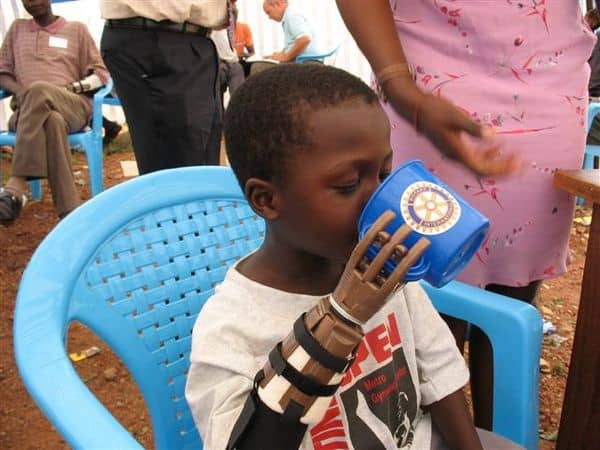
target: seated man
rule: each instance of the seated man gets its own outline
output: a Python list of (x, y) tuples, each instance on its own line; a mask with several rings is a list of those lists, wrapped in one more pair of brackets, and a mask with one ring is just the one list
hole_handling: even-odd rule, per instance
[(12, 162), (12, 175), (0, 193), (0, 223), (9, 224), (15, 220), (26, 201), (27, 180), (48, 178), (58, 216), (62, 218), (79, 205), (80, 201), (71, 169), (70, 156), (67, 134), (83, 129), (89, 121), (92, 110), (92, 100), (82, 92), (98, 88), (108, 81), (109, 75), (95, 44), (85, 25), (78, 22), (68, 22), (63, 18), (53, 14), (49, 0), (23, 0), (23, 6), (34, 19), (18, 19), (13, 22), (0, 49), (0, 87), (13, 94), (11, 105), (14, 111), (9, 121), (9, 128), (18, 132)]
[[(263, 10), (270, 19), (282, 23), (284, 35), (284, 47), (282, 51), (274, 53), (264, 58), (280, 62), (294, 62), (297, 57), (304, 54), (312, 53), (316, 53), (318, 48), (313, 28), (307, 18), (289, 5), (287, 0), (264, 0), (263, 5)], [(258, 61), (253, 63), (250, 72), (251, 75), (266, 69), (272, 67), (274, 63)]]
[(236, 5), (234, 4), (232, 8), (232, 11), (235, 23), (234, 36), (234, 48), (241, 61), (254, 55), (255, 52), (252, 33), (248, 24), (238, 21), (238, 10)]
[(238, 21), (238, 9), (234, 2), (232, 12), (235, 23), (234, 34), (234, 40), (233, 45), (239, 59), (239, 61), (243, 68), (245, 77), (249, 76), (251, 64), (245, 60), (255, 54), (252, 32), (248, 24)]

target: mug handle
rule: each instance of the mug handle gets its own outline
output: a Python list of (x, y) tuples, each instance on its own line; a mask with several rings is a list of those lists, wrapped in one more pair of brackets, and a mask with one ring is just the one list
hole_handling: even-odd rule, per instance
[(411, 267), (407, 273), (404, 278), (405, 281), (416, 281), (421, 279), (425, 276), (428, 271), (430, 267), (430, 262), (426, 260), (422, 255), (417, 262)]

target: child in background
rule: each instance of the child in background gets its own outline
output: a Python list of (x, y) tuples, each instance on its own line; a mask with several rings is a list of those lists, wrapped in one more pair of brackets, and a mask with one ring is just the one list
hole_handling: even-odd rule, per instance
[[(417, 242), (409, 251), (401, 245), (410, 230), (402, 228), (392, 236), (382, 231), (394, 215), (386, 212), (357, 245), (357, 219), (370, 196), (390, 171), (392, 154), (389, 142), (390, 126), (374, 92), (355, 76), (327, 65), (282, 65), (249, 78), (232, 99), (225, 117), (225, 138), (229, 161), (252, 209), (267, 222), (265, 240), (261, 247), (234, 266), (203, 308), (194, 327), (186, 396), (206, 449), (393, 449), (397, 448), (440, 449), (518, 448), (513, 444), (489, 432), (475, 431), (462, 390), (469, 373), (448, 329), (417, 282), (398, 286), (404, 274), (427, 246)], [(380, 277), (380, 265), (393, 253), (400, 262), (388, 279)], [(368, 263), (361, 257), (372, 242), (378, 243), (382, 257)]]

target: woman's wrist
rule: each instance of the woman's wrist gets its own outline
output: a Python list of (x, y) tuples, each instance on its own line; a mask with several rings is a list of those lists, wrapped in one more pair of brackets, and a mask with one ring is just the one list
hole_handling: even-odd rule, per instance
[(409, 75), (404, 77), (397, 77), (389, 80), (382, 86), (387, 101), (391, 103), (395, 110), (410, 123), (414, 124), (415, 114), (418, 110), (428, 94), (421, 90)]

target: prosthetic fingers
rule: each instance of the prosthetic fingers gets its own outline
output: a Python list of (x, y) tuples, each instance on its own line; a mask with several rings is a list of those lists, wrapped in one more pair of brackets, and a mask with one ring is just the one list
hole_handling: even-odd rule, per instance
[(93, 90), (97, 89), (103, 86), (103, 83), (99, 77), (94, 74), (92, 74), (81, 80), (79, 80), (67, 85), (68, 90), (74, 93), (79, 94)]
[[(333, 294), (320, 300), (318, 304), (297, 319), (290, 334), (271, 351), (263, 368), (256, 376), (253, 390), (233, 431), (228, 448), (248, 449), (253, 448), (298, 448), (307, 426), (318, 422), (324, 415), (346, 372), (352, 364), (357, 348), (363, 336), (362, 327), (387, 301), (391, 293), (399, 287), (408, 270), (418, 259), (429, 245), (429, 241), (422, 237), (410, 250), (401, 244), (412, 231), (406, 224), (391, 236), (383, 230), (396, 217), (392, 211), (386, 211), (369, 230), (353, 251), (337, 286)], [(388, 276), (382, 270), (384, 264), (390, 257), (397, 261), (396, 269)], [(380, 248), (372, 262), (365, 257), (368, 249), (373, 243)]]

